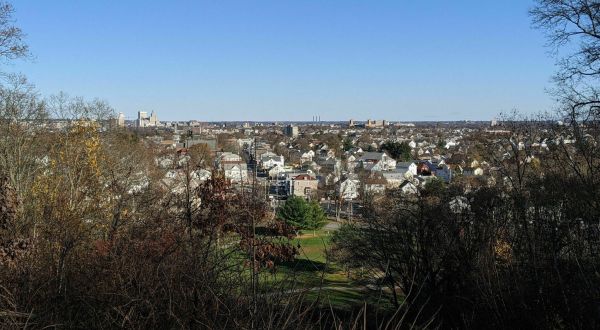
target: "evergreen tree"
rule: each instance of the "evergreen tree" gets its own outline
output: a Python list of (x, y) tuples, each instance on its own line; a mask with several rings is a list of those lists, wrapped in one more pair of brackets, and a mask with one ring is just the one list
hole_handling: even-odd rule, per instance
[(312, 230), (320, 228), (326, 223), (326, 216), (318, 203), (314, 201), (310, 203), (300, 197), (294, 196), (289, 198), (278, 212), (277, 215), (288, 224), (300, 229), (305, 229)]
[(393, 158), (399, 161), (407, 161), (412, 158), (410, 146), (407, 143), (403, 142), (402, 143), (390, 141), (387, 141), (381, 145), (380, 150), (385, 151)]

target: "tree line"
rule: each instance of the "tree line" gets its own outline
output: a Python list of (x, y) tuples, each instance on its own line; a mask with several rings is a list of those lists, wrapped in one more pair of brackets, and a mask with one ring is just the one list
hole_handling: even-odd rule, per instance
[(362, 218), (343, 226), (334, 236), (334, 253), (339, 261), (354, 272), (354, 277), (377, 278), (377, 284), (393, 293), (394, 304), (409, 310), (409, 317), (420, 325), (446, 328), (599, 328), (598, 304), (600, 297), (599, 257), (600, 237), (600, 183), (598, 174), (600, 169), (600, 117), (598, 92), (600, 36), (600, 3), (596, 1), (562, 0), (539, 0), (531, 11), (534, 25), (547, 33), (549, 43), (558, 54), (568, 53), (557, 60), (559, 70), (554, 78), (556, 84), (551, 94), (557, 99), (558, 111), (529, 117), (513, 113), (503, 117), (503, 128), (509, 134), (497, 136), (492, 134), (483, 137), (480, 153), (494, 165), (494, 173), (487, 180), (462, 178), (447, 186), (426, 186), (415, 196), (407, 196), (395, 191), (369, 201)]

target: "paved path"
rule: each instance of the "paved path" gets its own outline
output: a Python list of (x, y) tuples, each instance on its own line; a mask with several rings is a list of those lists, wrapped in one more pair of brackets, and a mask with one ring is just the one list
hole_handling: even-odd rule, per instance
[(341, 224), (342, 223), (338, 222), (333, 221), (328, 223), (323, 227), (323, 229), (331, 231), (334, 231), (340, 228)]

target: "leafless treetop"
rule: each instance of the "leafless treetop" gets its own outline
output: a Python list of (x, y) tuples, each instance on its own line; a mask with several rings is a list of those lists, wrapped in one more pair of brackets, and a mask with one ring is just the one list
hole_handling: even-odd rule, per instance
[(9, 59), (10, 60), (29, 56), (29, 47), (24, 41), (25, 35), (21, 29), (13, 24), (15, 21), (13, 17), (14, 9), (12, 5), (4, 1), (0, 1), (0, 58), (5, 60)]

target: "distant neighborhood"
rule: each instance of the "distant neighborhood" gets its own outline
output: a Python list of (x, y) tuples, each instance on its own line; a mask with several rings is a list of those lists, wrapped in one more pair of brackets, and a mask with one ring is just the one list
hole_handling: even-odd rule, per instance
[[(237, 188), (257, 184), (274, 209), (290, 196), (296, 196), (321, 203), (331, 216), (352, 216), (365, 198), (375, 197), (392, 189), (408, 195), (416, 193), (432, 181), (448, 184), (454, 180), (464, 180), (468, 186), (494, 184), (499, 177), (498, 169), (490, 165), (490, 155), (481, 149), (484, 142), (489, 143), (506, 133), (497, 119), (487, 122), (450, 122), (446, 123), (408, 122), (393, 122), (385, 120), (374, 120), (338, 122), (321, 122), (320, 117), (314, 116), (313, 121), (296, 123), (234, 122), (210, 123), (195, 121), (159, 121), (157, 113), (140, 111), (136, 120), (125, 121), (121, 113), (112, 122), (111, 127), (138, 131), (157, 152), (156, 164), (166, 171), (164, 179), (165, 187), (175, 192), (182, 188), (176, 179), (189, 169), (186, 165), (190, 148), (201, 144), (210, 155), (211, 162), (193, 170), (192, 180), (195, 187), (210, 177), (213, 169), (219, 170)], [(533, 146), (541, 152), (548, 147), (546, 141), (540, 141)], [(526, 148), (522, 141), (518, 148)], [(533, 153), (528, 161), (536, 157)]]

